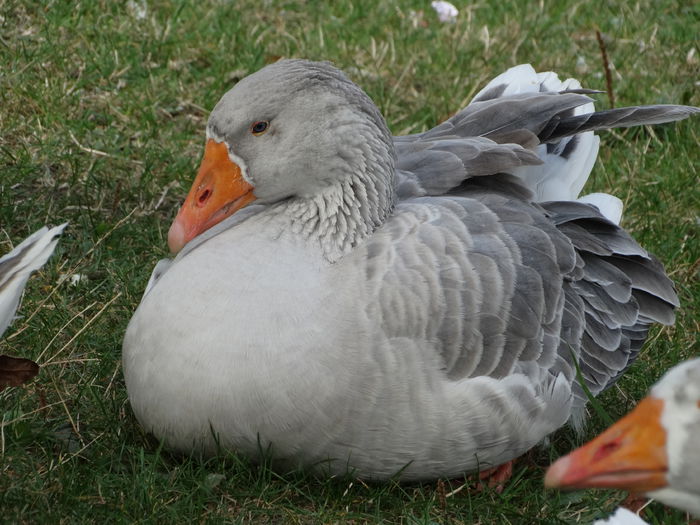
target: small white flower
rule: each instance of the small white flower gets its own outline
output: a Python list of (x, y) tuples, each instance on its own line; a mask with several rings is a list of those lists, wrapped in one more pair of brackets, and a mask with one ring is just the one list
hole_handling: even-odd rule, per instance
[(133, 0), (129, 0), (127, 4), (127, 8), (131, 13), (133, 17), (139, 20), (145, 19), (147, 15), (147, 5), (145, 1), (146, 0), (142, 0), (137, 3), (137, 2)]
[(584, 56), (579, 55), (577, 58), (576, 63), (575, 69), (578, 74), (582, 75), (588, 72), (588, 66)]
[(445, 23), (450, 22), (455, 22), (458, 14), (458, 10), (454, 5), (449, 2), (445, 1), (432, 1), (431, 5), (436, 12), (440, 21)]
[(88, 277), (84, 274), (77, 273), (75, 274), (60, 274), (60, 282), (68, 280), (70, 286), (76, 286), (81, 283), (88, 281)]
[(427, 23), (424, 19), (424, 14), (422, 10), (417, 11), (413, 10), (409, 10), (408, 14), (408, 18), (411, 23), (411, 25), (414, 29), (420, 27), (427, 27)]

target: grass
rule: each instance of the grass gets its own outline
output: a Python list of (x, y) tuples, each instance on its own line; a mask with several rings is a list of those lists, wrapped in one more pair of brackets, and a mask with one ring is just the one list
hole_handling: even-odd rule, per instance
[[(485, 81), (521, 61), (581, 79), (586, 87), (606, 88), (595, 29), (606, 36), (617, 104), (676, 103), (700, 105), (698, 86), (700, 7), (684, 1), (536, 2), (515, 1), (464, 3), (456, 24), (439, 24), (427, 1), (340, 0), (336, 2), (255, 0), (221, 1), (43, 2), (0, 0), (0, 254), (45, 223), (71, 222), (48, 266), (30, 281), (18, 319), (0, 343), (0, 352), (33, 358), (43, 366), (40, 376), (25, 388), (9, 389), (0, 394), (0, 505), (3, 521), (22, 523), (118, 522), (419, 523), (587, 523), (610, 512), (625, 496), (615, 492), (544, 492), (541, 468), (582, 440), (565, 428), (518, 464), (515, 477), (502, 492), (462, 490), (446, 498), (462, 481), (420, 485), (367, 485), (355, 480), (316, 480), (301, 474), (282, 476), (233, 456), (206, 461), (171, 456), (141, 431), (130, 412), (120, 368), (120, 340), (155, 262), (166, 254), (165, 232), (192, 179), (201, 154), (207, 112), (236, 80), (283, 55), (331, 60), (344, 69), (375, 99), (396, 135), (430, 128), (462, 106)], [(697, 352), (700, 327), (699, 136), (697, 121), (606, 133), (589, 188), (615, 193), (626, 202), (625, 224), (642, 244), (661, 258), (677, 284), (683, 305), (675, 327), (655, 330), (639, 362), (600, 401), (613, 419), (625, 413), (667, 367)], [(654, 503), (643, 514), (652, 523), (685, 524), (688, 517)], [(593, 415), (585, 438), (594, 435), (604, 424)], [(72, 286), (69, 277), (78, 273), (85, 278)]]

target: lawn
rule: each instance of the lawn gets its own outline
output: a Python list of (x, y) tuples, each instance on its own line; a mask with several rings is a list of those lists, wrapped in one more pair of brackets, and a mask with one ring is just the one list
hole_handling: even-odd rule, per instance
[[(563, 429), (517, 464), (514, 477), (500, 494), (489, 489), (478, 492), (461, 479), (423, 485), (368, 485), (354, 479), (316, 480), (301, 473), (283, 476), (232, 455), (207, 462), (170, 455), (140, 429), (129, 408), (120, 366), (121, 338), (157, 259), (167, 256), (166, 231), (193, 178), (203, 148), (206, 116), (221, 95), (240, 78), (281, 57), (328, 59), (347, 71), (376, 101), (396, 135), (429, 129), (461, 108), (486, 81), (515, 63), (530, 62), (537, 68), (579, 78), (586, 87), (606, 90), (606, 81), (596, 30), (604, 35), (616, 104), (673, 103), (700, 105), (700, 5), (684, 0), (652, 0), (455, 2), (461, 11), (455, 24), (440, 24), (427, 1), (371, 0), (306, 1), (232, 0), (189, 2), (132, 0), (128, 2), (0, 0), (0, 255), (44, 224), (71, 222), (52, 260), (30, 281), (18, 319), (0, 343), (0, 352), (32, 358), (42, 365), (40, 376), (26, 387), (0, 392), (0, 521), (26, 523), (132, 522), (391, 523), (587, 523), (608, 513), (626, 497), (622, 493), (595, 491), (560, 494), (542, 488), (543, 467), (604, 427), (603, 417), (593, 412), (584, 437)], [(617, 418), (630, 409), (667, 367), (698, 352), (700, 310), (699, 121), (603, 133), (600, 157), (587, 189), (614, 193), (625, 201), (624, 227), (665, 263), (683, 301), (675, 327), (654, 330), (640, 359), (600, 401), (610, 417)], [(655, 503), (646, 508), (644, 518), (653, 523), (686, 524), (689, 518)], [(598, 107), (609, 107), (608, 96), (601, 94)]]

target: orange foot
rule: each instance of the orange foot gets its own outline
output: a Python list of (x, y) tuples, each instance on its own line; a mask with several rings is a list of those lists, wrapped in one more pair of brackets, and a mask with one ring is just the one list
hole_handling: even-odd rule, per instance
[[(514, 459), (507, 462), (496, 467), (480, 471), (478, 474), (470, 476), (470, 479), (474, 480), (474, 476), (478, 476), (475, 481), (480, 481), (482, 486), (485, 485), (493, 489), (499, 494), (505, 489), (505, 483), (513, 476), (513, 471)], [(477, 490), (481, 490), (478, 487)]]

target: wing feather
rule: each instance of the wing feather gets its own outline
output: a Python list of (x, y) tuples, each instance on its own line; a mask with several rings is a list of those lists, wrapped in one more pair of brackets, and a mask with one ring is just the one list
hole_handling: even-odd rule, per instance
[(388, 338), (422, 337), (426, 348), (440, 356), (446, 377), (453, 381), (479, 377), (504, 378), (516, 372), (527, 374), (534, 383), (563, 374), (571, 384), (576, 419), (586, 400), (581, 386), (576, 384), (575, 362), (580, 366), (586, 386), (595, 394), (610, 386), (636, 357), (652, 322), (671, 323), (678, 298), (660, 263), (639, 246), (625, 231), (602, 216), (595, 206), (578, 202), (533, 203), (531, 194), (510, 175), (470, 179), (444, 197), (416, 198), (399, 204), (394, 215), (367, 244), (369, 273), (379, 298), (377, 310), (371, 314), (381, 316), (384, 333)]

